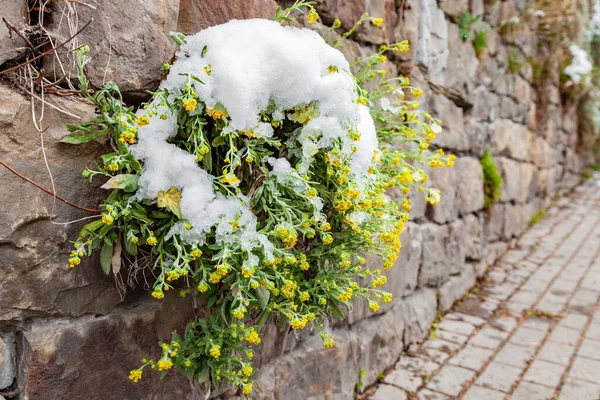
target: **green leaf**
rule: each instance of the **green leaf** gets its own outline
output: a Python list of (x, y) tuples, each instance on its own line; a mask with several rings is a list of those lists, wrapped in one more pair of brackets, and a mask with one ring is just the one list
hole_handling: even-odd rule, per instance
[(102, 269), (106, 275), (109, 275), (112, 268), (113, 245), (111, 243), (105, 242), (102, 248), (101, 252), (100, 261)]
[(205, 382), (208, 377), (209, 371), (209, 369), (207, 365), (204, 365), (200, 371), (196, 373), (196, 378), (199, 383), (201, 383)]
[(259, 306), (264, 310), (265, 310), (268, 304), (270, 297), (270, 291), (265, 288), (259, 287), (256, 290), (256, 295), (258, 302)]
[(60, 139), (60, 142), (70, 144), (80, 144), (89, 142), (97, 139), (109, 133), (109, 130), (105, 129), (106, 130), (96, 130), (88, 132), (83, 134), (66, 136)]
[(170, 35), (173, 40), (178, 44), (181, 45), (186, 43), (186, 37), (183, 33), (177, 32), (170, 32)]
[(345, 316), (345, 315), (343, 312), (335, 302), (331, 301), (329, 302), (329, 306), (332, 315), (340, 320), (344, 320)]
[(82, 239), (89, 234), (93, 233), (94, 232), (100, 228), (103, 224), (102, 220), (98, 219), (85, 225), (81, 230), (79, 235), (77, 239), (78, 241)]
[(142, 168), (141, 165), (137, 159), (130, 153), (123, 158), (129, 163), (129, 165), (134, 171), (138, 172), (142, 172)]
[(136, 256), (138, 252), (138, 249), (137, 244), (133, 243), (129, 240), (125, 239), (124, 242), (124, 246), (127, 253), (133, 256)]
[(179, 218), (181, 218), (181, 214), (180, 203), (182, 194), (180, 190), (173, 186), (166, 192), (162, 191), (162, 190), (158, 192), (158, 200), (157, 205), (162, 208), (166, 208), (174, 214)]
[(108, 180), (101, 188), (106, 189), (121, 189), (127, 192), (134, 192), (138, 187), (138, 176), (134, 174), (121, 174), (113, 177)]

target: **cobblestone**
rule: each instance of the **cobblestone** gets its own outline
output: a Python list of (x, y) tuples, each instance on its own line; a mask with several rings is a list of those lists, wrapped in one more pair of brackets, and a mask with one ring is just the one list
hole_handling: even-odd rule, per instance
[(490, 267), (479, 291), (457, 303), (439, 324), (435, 336), (410, 349), (410, 355), (401, 358), (370, 398), (377, 400), (384, 398), (404, 400), (399, 388), (405, 389), (418, 400), (445, 400), (453, 399), (476, 400), (591, 400), (600, 398), (600, 242), (600, 192), (587, 187), (560, 209), (551, 209), (540, 223), (535, 225), (521, 237), (520, 242), (495, 265)]

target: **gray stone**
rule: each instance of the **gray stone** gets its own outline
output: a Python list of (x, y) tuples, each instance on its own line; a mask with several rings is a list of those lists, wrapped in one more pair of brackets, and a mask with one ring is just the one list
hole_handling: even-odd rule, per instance
[[(255, 18), (273, 19), (277, 5), (274, 0), (248, 0), (243, 2), (223, 1), (216, 2), (208, 0), (180, 0), (179, 13), (177, 23), (177, 31), (187, 34), (192, 34), (211, 26), (225, 23), (233, 19), (241, 20)], [(317, 2), (317, 9), (320, 9), (322, 2)], [(328, 1), (333, 8), (335, 1)], [(344, 18), (344, 22), (347, 22), (342, 14), (339, 19)], [(364, 12), (364, 4), (363, 7), (360, 12)], [(324, 14), (320, 16), (326, 19)]]
[(566, 368), (566, 366), (535, 359), (530, 366), (522, 380), (544, 385), (557, 387), (560, 383), (562, 375)]
[(466, 230), (464, 222), (460, 219), (448, 224), (449, 230), (449, 239), (446, 248), (446, 254), (449, 270), (451, 274), (461, 273), (461, 272), (465, 271), (466, 266), (465, 262), (466, 258), (466, 248), (465, 244), (466, 240)]
[(6, 388), (12, 385), (17, 375), (15, 337), (12, 332), (7, 332), (9, 333), (0, 334), (0, 389)]
[(473, 265), (471, 264), (467, 264), (464, 270), (459, 275), (451, 276), (449, 280), (440, 287), (439, 292), (439, 302), (443, 310), (447, 310), (451, 308), (455, 301), (463, 297), (466, 291), (473, 287), (475, 283), (476, 277)]
[(469, 214), (464, 218), (466, 229), (466, 238), (465, 242), (466, 250), (466, 258), (469, 260), (480, 260), (482, 256), (484, 241), (484, 219), (482, 215)]
[(461, 157), (456, 159), (455, 166), (457, 173), (458, 212), (461, 217), (472, 212), (477, 211), (483, 208), (484, 199), (483, 184), (483, 174), (481, 165), (477, 159), (470, 157)]
[(438, 223), (443, 223), (455, 220), (458, 216), (458, 198), (457, 169), (453, 167), (449, 168), (442, 168), (438, 167), (432, 169), (429, 175), (430, 183), (432, 187), (440, 190), (440, 202), (435, 205), (427, 205), (426, 214), (430, 219)]
[(519, 170), (518, 191), (516, 197), (516, 201), (522, 204), (525, 203), (535, 196), (536, 189), (536, 185), (537, 177), (537, 169), (534, 165), (527, 163), (521, 163)]
[(398, 315), (402, 317), (405, 326), (404, 337), (404, 342), (405, 346), (423, 339), (429, 335), (430, 325), (435, 317), (437, 309), (436, 294), (434, 289), (419, 289), (405, 299), (399, 304)]
[[(500, 108), (500, 97), (496, 94), (492, 92), (485, 86), (479, 86), (475, 89), (472, 97), (476, 99), (471, 110), (471, 115), (476, 121), (493, 122), (499, 118)], [(494, 132), (495, 126), (493, 125), (489, 128), (491, 132), (487, 135), (493, 136)]]
[(406, 394), (404, 391), (396, 387), (384, 384), (378, 386), (376, 392), (368, 399), (373, 400), (388, 400), (392, 399), (399, 400), (407, 400)]
[[(336, 18), (340, 20), (342, 24), (342, 28), (347, 31), (352, 28), (355, 23), (360, 19), (361, 15), (366, 12), (367, 0), (317, 0), (316, 8), (322, 20), (330, 26)], [(270, 5), (268, 7), (274, 10), (274, 8), (271, 8), (270, 4), (275, 2), (271, 0), (263, 2)], [(240, 8), (244, 8), (245, 3), (243, 7), (240, 3)], [(263, 16), (270, 19), (273, 17)], [(274, 11), (272, 11), (272, 15), (274, 15)], [(380, 18), (384, 16), (376, 16)]]
[(546, 386), (543, 386), (523, 381), (522, 380), (514, 392), (511, 398), (515, 400), (546, 400), (553, 397), (554, 390)]
[[(449, 87), (459, 92), (463, 99), (469, 99), (473, 91), (475, 85), (473, 80), (476, 75), (479, 62), (475, 54), (474, 48), (470, 42), (463, 41), (459, 33), (458, 25), (451, 23), (448, 26), (448, 45), (449, 53), (445, 78), (445, 86)], [(475, 103), (475, 101), (469, 101), (469, 103)]]
[(441, 0), (439, 5), (442, 10), (447, 14), (453, 17), (457, 17), (463, 12), (469, 10), (469, 0)]
[(469, 143), (465, 132), (463, 110), (445, 96), (436, 94), (431, 97), (431, 105), (432, 113), (442, 120), (442, 132), (438, 134), (433, 142), (436, 145), (446, 149), (460, 151), (468, 149)]
[(366, 12), (367, 11), (369, 15), (376, 17), (382, 17), (384, 20), (381, 26), (377, 27), (370, 23), (362, 24), (357, 31), (357, 38), (362, 41), (379, 45), (383, 44), (392, 43), (394, 40), (394, 30), (398, 17), (395, 5), (394, 0), (367, 0)]
[(449, 239), (449, 229), (447, 225), (441, 226), (429, 223), (422, 225), (423, 250), (422, 255), (421, 267), (418, 280), (420, 286), (440, 286), (447, 280), (450, 274), (450, 269), (446, 252), (446, 244)]
[[(13, 32), (10, 32), (7, 26), (3, 22), (0, 26), (0, 65), (11, 59), (16, 59), (25, 53), (26, 48), (26, 44), (18, 35)], [(25, 19), (27, 12), (27, 3), (22, 1), (7, 1), (2, 3), (2, 17), (14, 26), (21, 29), (26, 23)]]
[(465, 133), (467, 137), (469, 145), (469, 150), (475, 157), (481, 158), (484, 154), (487, 148), (490, 136), (490, 130), (488, 124), (484, 124), (475, 120), (476, 119), (468, 118), (465, 127)]
[[(128, 399), (169, 398), (191, 399), (188, 380), (184, 375), (170, 372), (164, 380), (160, 380), (160, 374), (148, 368), (144, 370), (144, 378), (135, 386), (127, 377), (129, 370), (139, 367), (141, 359), (147, 356), (155, 358), (160, 355), (159, 340), (170, 340), (173, 329), (182, 334), (186, 323), (194, 314), (190, 301), (181, 299), (175, 293), (160, 301), (150, 298), (137, 303), (135, 307), (119, 309), (107, 316), (86, 316), (75, 319), (61, 319), (37, 322), (23, 332), (23, 352), (19, 369), (23, 373), (21, 382), (23, 398), (71, 398), (75, 399), (98, 396), (106, 398), (122, 398), (125, 392)], [(97, 371), (100, 365), (111, 366), (101, 373)], [(81, 384), (81, 376), (85, 376), (85, 385)]]
[(521, 373), (522, 369), (511, 366), (505, 365), (495, 361), (487, 366), (484, 372), (480, 375), (476, 381), (476, 384), (505, 392), (509, 392), (513, 384), (518, 378)]
[(578, 354), (575, 359), (571, 367), (569, 377), (572, 378), (584, 380), (590, 382), (596, 382), (600, 381), (600, 361), (591, 359), (585, 357), (584, 358), (582, 354)]
[(498, 348), (508, 335), (508, 333), (498, 330), (488, 326), (484, 326), (480, 331), (476, 333), (470, 341), (470, 344), (489, 349), (494, 350)]
[(488, 210), (486, 216), (486, 222), (485, 226), (486, 238), (488, 242), (492, 242), (500, 239), (504, 228), (504, 224), (505, 204), (499, 203), (491, 206)]
[(504, 400), (506, 394), (479, 386), (472, 385), (463, 398), (465, 400), (483, 400), (481, 399), (490, 400)]
[(507, 201), (516, 200), (519, 194), (520, 184), (520, 175), (521, 163), (511, 159), (503, 157), (495, 157), (494, 160), (503, 179), (503, 183), (501, 191), (501, 197), (502, 201)]
[(449, 54), (448, 41), (448, 24), (445, 18), (443, 11), (439, 10), (435, 0), (419, 0), (410, 2), (411, 8), (418, 8), (418, 30), (415, 55), (414, 60), (415, 64), (420, 65), (427, 68), (434, 82), (440, 84), (444, 84)]
[(468, 344), (453, 357), (449, 361), (450, 364), (456, 365), (477, 371), (479, 371), (488, 360), (493, 356), (494, 352), (491, 350), (473, 346)]
[(422, 376), (401, 368), (392, 370), (389, 374), (384, 377), (384, 383), (387, 383), (403, 389), (410, 392), (416, 392), (419, 387), (422, 386), (423, 382)]
[(528, 158), (528, 152), (527, 148), (529, 132), (525, 126), (505, 119), (495, 121), (494, 125), (495, 129), (492, 135), (492, 149), (494, 154), (504, 156), (518, 160), (526, 161)]
[(538, 330), (525, 327), (520, 327), (513, 335), (509, 340), (509, 342), (518, 345), (523, 346), (527, 346), (536, 347), (545, 339), (546, 332)]
[(516, 367), (521, 369), (525, 368), (530, 360), (534, 355), (536, 349), (532, 347), (519, 346), (511, 343), (506, 343), (498, 353), (494, 359), (496, 361), (500, 363)]
[[(0, 253), (0, 263), (3, 267), (0, 283), (2, 294), (0, 298), (0, 320), (22, 319), (33, 316), (66, 315), (80, 315), (86, 313), (104, 314), (121, 301), (112, 278), (107, 277), (98, 266), (96, 257), (84, 258), (81, 265), (73, 270), (69, 270), (67, 260), (70, 249), (69, 239), (74, 241), (84, 223), (65, 225), (52, 225), (49, 220), (56, 214), (56, 222), (70, 221), (89, 215), (59, 202), (53, 207), (53, 198), (45, 193), (2, 168), (0, 172), (3, 188), (0, 192), (0, 202), (5, 205), (0, 209), (0, 240), (3, 244)], [(59, 139), (69, 134), (64, 124), (80, 122), (91, 116), (94, 110), (90, 105), (67, 99), (48, 97), (46, 99), (82, 118), (68, 117), (46, 106), (43, 124), (46, 155), (53, 175), (57, 193), (80, 206), (96, 208), (107, 193), (90, 185), (81, 178), (81, 172), (102, 154), (108, 152), (108, 148), (98, 142), (91, 142), (82, 147), (58, 143)], [(52, 187), (41, 153), (40, 136), (32, 122), (30, 100), (0, 84), (0, 103), (2, 107), (0, 122), (4, 139), (0, 145), (0, 158), (22, 174), (46, 187)]]
[(467, 369), (451, 365), (445, 365), (426, 386), (427, 388), (441, 392), (451, 396), (456, 396), (461, 392), (463, 385), (474, 377), (475, 372)]
[[(91, 62), (85, 67), (88, 78), (96, 87), (112, 80), (118, 85), (122, 93), (139, 98), (148, 97), (146, 90), (154, 90), (159, 86), (161, 74), (160, 67), (172, 57), (176, 46), (169, 33), (178, 29), (177, 23), (179, 11), (179, 0), (168, 1), (154, 0), (117, 0), (109, 2), (96, 3), (93, 9), (76, 2), (71, 3), (71, 7), (75, 7), (79, 27), (93, 19), (96, 20), (65, 47), (73, 49), (82, 44), (89, 44)], [(62, 17), (51, 20), (48, 28), (59, 41), (66, 41), (71, 35), (70, 27)], [(62, 65), (68, 75), (73, 76), (75, 69), (75, 59), (70, 53), (62, 56)], [(63, 74), (63, 70), (58, 63), (51, 63), (45, 68), (47, 77), (55, 75), (59, 79)]]
[(319, 334), (311, 335), (293, 350), (278, 357), (261, 367), (255, 377), (257, 384), (263, 389), (254, 393), (253, 398), (262, 399), (272, 399), (275, 393), (280, 398), (293, 400), (339, 398), (351, 398), (355, 387), (358, 381), (359, 373), (357, 356), (358, 352), (357, 347), (358, 341), (356, 336), (353, 332), (346, 329), (341, 329), (330, 332), (335, 342), (335, 346), (331, 349), (323, 348)]
[(401, 315), (398, 314), (399, 306), (385, 313), (362, 321), (357, 326), (358, 337), (359, 367), (366, 374), (360, 379), (368, 383), (377, 381), (380, 372), (392, 367), (400, 355), (404, 346), (403, 342), (404, 322)]

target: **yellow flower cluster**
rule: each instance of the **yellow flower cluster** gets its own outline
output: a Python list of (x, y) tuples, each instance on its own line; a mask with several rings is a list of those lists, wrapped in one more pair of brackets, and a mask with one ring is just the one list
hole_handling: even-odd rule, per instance
[(210, 356), (216, 359), (217, 358), (219, 358), (221, 354), (221, 350), (220, 352), (221, 346), (219, 345), (214, 345), (209, 351)]
[(129, 379), (136, 383), (142, 378), (142, 370), (140, 369), (135, 369), (130, 371)]
[(260, 337), (259, 335), (254, 328), (251, 328), (248, 332), (244, 338), (248, 343), (256, 345), (260, 344)]

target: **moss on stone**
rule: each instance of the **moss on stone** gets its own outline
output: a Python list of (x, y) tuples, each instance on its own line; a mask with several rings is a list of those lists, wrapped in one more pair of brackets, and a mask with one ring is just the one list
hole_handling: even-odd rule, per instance
[(482, 167), (484, 182), (484, 208), (489, 208), (494, 204), (501, 200), (501, 189), (503, 185), (503, 180), (498, 170), (496, 163), (493, 161), (491, 151), (487, 149), (480, 161)]

